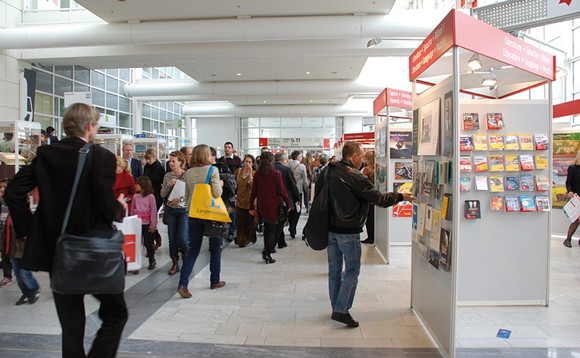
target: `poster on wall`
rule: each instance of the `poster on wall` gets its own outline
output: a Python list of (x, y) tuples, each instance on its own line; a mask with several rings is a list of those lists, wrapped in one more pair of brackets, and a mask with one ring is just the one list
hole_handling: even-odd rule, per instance
[(439, 146), (439, 135), (440, 113), (440, 100), (439, 98), (420, 108), (419, 117), (419, 128), (418, 155), (437, 155)]
[(397, 180), (411, 180), (413, 179), (412, 170), (412, 162), (395, 162), (395, 172), (394, 179)]
[[(403, 201), (393, 206), (393, 217), (396, 218), (408, 217), (412, 217), (412, 213), (413, 207), (412, 203), (408, 201)], [(412, 182), (394, 182), (393, 185), (393, 192), (400, 193), (411, 193), (412, 187)]]
[(451, 156), (453, 153), (453, 95), (452, 90), (444, 95), (444, 99), (443, 124), (443, 156)]
[(389, 141), (389, 151), (391, 159), (411, 159), (413, 151), (412, 132), (408, 131), (391, 131)]
[(385, 157), (386, 155), (386, 151), (385, 146), (386, 148), (387, 134), (387, 127), (385, 126), (381, 128), (380, 133), (380, 142), (379, 153), (379, 157)]
[(377, 166), (375, 178), (376, 178), (378, 185), (377, 189), (382, 193), (386, 193), (387, 191), (387, 180), (386, 169), (386, 165), (377, 163)]

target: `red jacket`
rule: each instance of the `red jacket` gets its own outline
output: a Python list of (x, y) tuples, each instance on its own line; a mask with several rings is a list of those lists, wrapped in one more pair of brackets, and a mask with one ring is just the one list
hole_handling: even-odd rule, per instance
[(135, 192), (135, 181), (132, 175), (126, 172), (121, 173), (116, 175), (116, 179), (115, 183), (113, 187), (113, 193), (116, 199), (122, 192), (127, 199), (130, 207), (130, 202)]
[(250, 210), (255, 210), (254, 201), (257, 197), (257, 207), (259, 215), (267, 222), (274, 223), (279, 220), (279, 214), (280, 200), (277, 195), (276, 173), (278, 173), (277, 181), (280, 189), (280, 193), (288, 208), (290, 208), (291, 204), (288, 198), (282, 179), (282, 174), (277, 170), (272, 170), (267, 175), (263, 175), (258, 172), (254, 175), (250, 201)]

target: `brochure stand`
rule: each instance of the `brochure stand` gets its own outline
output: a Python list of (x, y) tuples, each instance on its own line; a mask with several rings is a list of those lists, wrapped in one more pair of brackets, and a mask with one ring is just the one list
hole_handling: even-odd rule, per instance
[[(550, 173), (550, 161), (537, 156), (551, 157), (550, 141), (552, 137), (550, 101), (508, 101), (503, 98), (538, 86), (549, 85), (555, 78), (555, 57), (527, 43), (453, 9), (410, 57), (410, 79), (413, 83), (413, 125), (414, 151), (413, 190), (417, 199), (413, 205), (411, 305), (447, 357), (455, 357), (455, 311), (459, 301), (465, 304), (547, 304), (548, 297), (550, 214), (536, 208), (546, 208), (544, 200), (535, 201), (543, 192), (529, 191), (529, 186)], [(508, 160), (518, 158), (518, 186), (513, 195), (505, 195), (507, 178), (512, 172), (507, 170)], [(461, 177), (472, 178), (472, 191), (460, 192)], [(515, 197), (520, 206), (518, 212), (506, 212), (512, 201), (508, 196)], [(493, 196), (502, 196), (503, 211), (494, 210)], [(482, 100), (462, 100), (461, 93), (486, 98)], [(417, 84), (434, 86), (419, 94)], [(467, 171), (466, 158), (461, 158), (462, 154), (471, 160), (471, 170)], [(479, 135), (477, 142), (480, 146), (476, 152), (474, 135)], [(478, 115), (479, 127), (475, 126), (474, 113)], [(540, 180), (541, 184), (550, 190), (551, 185)], [(474, 172), (486, 166), (487, 172)], [(500, 156), (505, 167), (498, 167)], [(523, 174), (527, 176), (525, 182), (520, 181)], [(477, 182), (481, 191), (474, 191)], [(497, 172), (489, 172), (492, 165)], [(514, 148), (514, 138), (519, 146)], [(476, 182), (476, 175), (483, 178)]]
[(0, 172), (3, 178), (11, 178), (19, 171), (20, 167), (29, 163), (34, 159), (37, 149), (40, 145), (41, 127), (40, 123), (25, 121), (12, 121), (6, 120), (0, 122), (0, 153)]
[(108, 150), (117, 156), (123, 156), (122, 148), (125, 143), (130, 143), (133, 141), (133, 137), (129, 135), (119, 134), (97, 134), (95, 139), (95, 143), (100, 145)]
[[(411, 92), (385, 88), (373, 103), (373, 110), (375, 118), (375, 187), (383, 193), (390, 192), (411, 192), (412, 178), (412, 139), (410, 110), (412, 106), (412, 96)], [(390, 260), (390, 245), (410, 245), (410, 239), (412, 204), (407, 201), (388, 208), (373, 207), (375, 211), (375, 223), (375, 246), (387, 264)]]
[(147, 138), (137, 137), (132, 139), (134, 146), (134, 157), (144, 163), (144, 155), (147, 150), (151, 148), (156, 149), (157, 156), (162, 165), (165, 165), (167, 151), (166, 146), (166, 140), (159, 138)]

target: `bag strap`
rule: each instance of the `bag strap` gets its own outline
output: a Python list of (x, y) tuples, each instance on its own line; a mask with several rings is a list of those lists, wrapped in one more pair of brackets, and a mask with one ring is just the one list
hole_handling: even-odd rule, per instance
[(205, 183), (208, 184), (210, 184), (211, 175), (213, 168), (213, 166), (210, 166), (208, 170), (208, 171)]
[(91, 147), (93, 146), (93, 143), (86, 143), (79, 151), (79, 156), (77, 168), (70, 197), (68, 203), (66, 210), (61, 230), (61, 237), (65, 232), (65, 230), (68, 224), (69, 219), (72, 208), (73, 202), (76, 195), (81, 174)]

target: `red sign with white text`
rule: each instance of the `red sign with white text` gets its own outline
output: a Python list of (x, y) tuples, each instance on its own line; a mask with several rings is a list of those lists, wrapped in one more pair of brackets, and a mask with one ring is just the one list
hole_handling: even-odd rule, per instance
[(387, 94), (386, 101), (387, 105), (411, 109), (412, 107), (412, 93), (407, 91), (397, 90), (386, 88), (386, 96)]
[(330, 149), (330, 139), (328, 138), (324, 138), (323, 143), (323, 148), (326, 149)]
[(364, 144), (369, 143), (374, 143), (374, 132), (364, 132), (360, 133), (345, 133), (343, 136), (343, 140), (346, 141), (356, 141)]
[(268, 138), (259, 138), (259, 146), (262, 147), (268, 146)]

